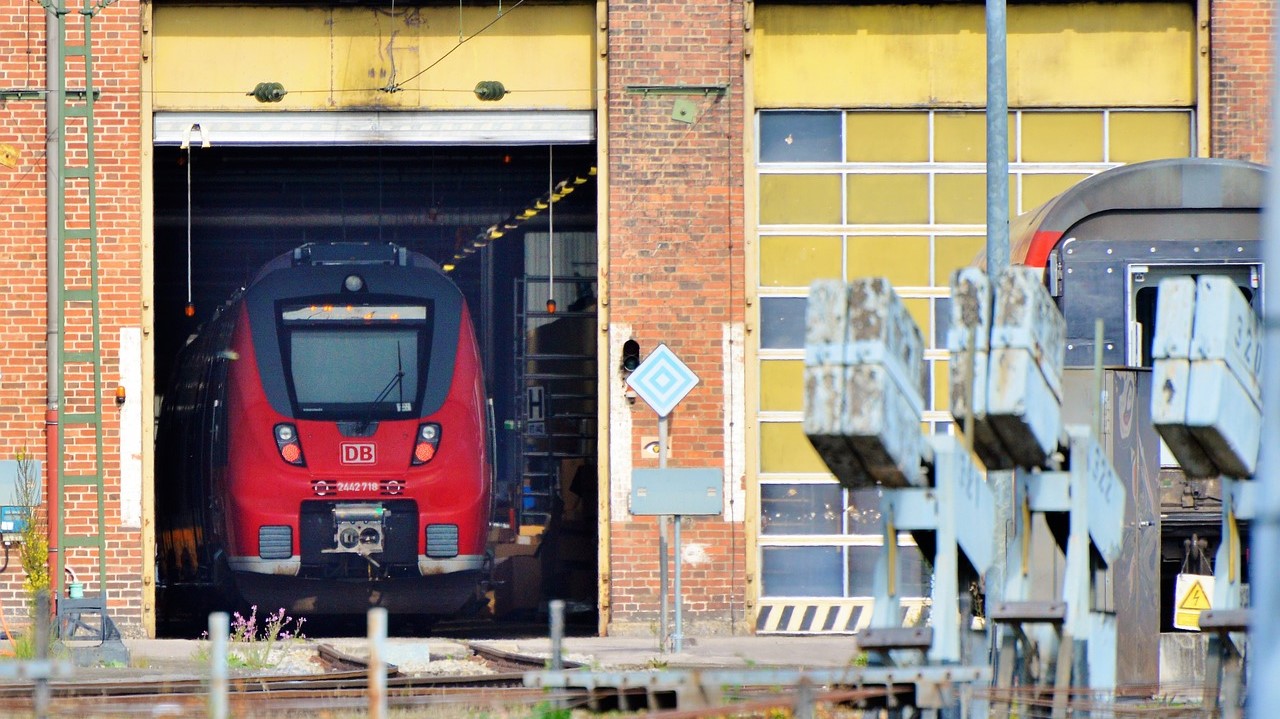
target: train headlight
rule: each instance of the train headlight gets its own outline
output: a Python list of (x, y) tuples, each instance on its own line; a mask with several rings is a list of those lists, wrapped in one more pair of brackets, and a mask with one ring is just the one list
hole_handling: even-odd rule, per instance
[(362, 277), (355, 274), (347, 276), (344, 280), (343, 285), (344, 290), (348, 292), (361, 292), (365, 287), (365, 283)]
[(280, 456), (287, 463), (297, 466), (306, 466), (296, 428), (290, 423), (281, 423), (274, 426), (274, 436)]
[(431, 461), (434, 457), (438, 448), (441, 432), (440, 425), (433, 423), (424, 423), (419, 426), (415, 442), (411, 465), (422, 465)]

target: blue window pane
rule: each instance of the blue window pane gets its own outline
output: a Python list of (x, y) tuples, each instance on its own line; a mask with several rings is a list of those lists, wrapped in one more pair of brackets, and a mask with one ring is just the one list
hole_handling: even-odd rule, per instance
[(898, 552), (899, 578), (900, 583), (899, 590), (900, 596), (909, 597), (928, 597), (931, 593), (931, 569), (918, 547), (900, 547)]
[(842, 584), (841, 551), (839, 547), (765, 547), (762, 551), (762, 591), (764, 596), (793, 596), (836, 597), (841, 596)]
[[(910, 546), (899, 546), (897, 554), (898, 558), (898, 593), (900, 597), (929, 597), (931, 592), (931, 567), (926, 562), (918, 547)], [(848, 596), (872, 596), (874, 592), (874, 583), (876, 563), (882, 548), (876, 546), (870, 547), (850, 547), (848, 551)]]
[(805, 321), (807, 298), (775, 297), (761, 298), (760, 306), (761, 316), (761, 325), (760, 332), (762, 349), (798, 349), (804, 347)]
[(880, 534), (882, 530), (880, 522), (881, 516), (879, 509), (880, 505), (880, 491), (875, 489), (865, 489), (850, 492), (848, 506), (846, 512), (848, 518), (847, 533), (852, 534)]
[(842, 493), (840, 487), (834, 484), (814, 485), (784, 485), (766, 484), (761, 486), (761, 522), (763, 534), (785, 535), (839, 534), (841, 530)]
[(950, 328), (951, 312), (951, 298), (939, 298), (935, 300), (934, 347), (943, 349), (947, 348), (947, 336)]
[(842, 121), (841, 112), (774, 111), (760, 113), (760, 162), (766, 163), (839, 162), (842, 156)]
[(848, 547), (848, 581), (847, 596), (862, 597), (874, 595), (874, 575), (880, 550), (879, 546)]

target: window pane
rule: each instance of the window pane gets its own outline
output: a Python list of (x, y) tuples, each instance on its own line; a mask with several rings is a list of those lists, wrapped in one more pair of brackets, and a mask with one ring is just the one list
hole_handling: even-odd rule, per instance
[(935, 286), (948, 286), (954, 270), (974, 264), (980, 253), (985, 254), (985, 236), (936, 236), (934, 242)]
[[(912, 546), (899, 546), (897, 551), (898, 561), (898, 593), (900, 597), (929, 597), (931, 592), (931, 569), (926, 563), (918, 547)], [(848, 547), (848, 596), (871, 596), (874, 591), (874, 586), (876, 563), (881, 551), (879, 546)]]
[(799, 174), (793, 175), (769, 174), (760, 177), (760, 215), (762, 224), (839, 224), (842, 214), (840, 185), (841, 179), (840, 175)]
[(877, 559), (881, 548), (877, 546), (858, 546), (848, 548), (848, 577), (847, 596), (856, 597), (874, 596), (874, 575)]
[(895, 286), (928, 286), (929, 240), (928, 236), (855, 236), (848, 239), (848, 277), (884, 276)]
[(1021, 162), (1100, 162), (1103, 158), (1103, 125), (1101, 112), (1023, 112), (1021, 126), (1022, 135)]
[(939, 224), (984, 224), (986, 220), (986, 174), (947, 174), (935, 176), (935, 222)]
[(802, 422), (761, 422), (760, 427), (760, 471), (766, 473), (811, 473), (816, 474), (827, 473), (828, 469), (804, 433)]
[(948, 334), (950, 329), (951, 313), (951, 298), (937, 298), (935, 301), (935, 325), (933, 339), (933, 347), (945, 350), (948, 346)]
[(760, 117), (760, 162), (765, 163), (836, 162), (841, 161), (841, 112), (782, 111), (778, 112), (761, 112)]
[(1054, 174), (1032, 175), (1023, 175), (1022, 182), (1022, 201), (1023, 207), (1029, 210), (1038, 207), (1076, 184), (1089, 175), (1061, 174)]
[(851, 491), (846, 511), (847, 519), (847, 534), (877, 534), (881, 533), (880, 495), (879, 489), (863, 489)]
[(839, 597), (842, 589), (841, 552), (838, 547), (764, 547), (762, 551), (762, 595), (767, 596), (792, 596)]
[(761, 487), (761, 522), (763, 534), (801, 535), (814, 534), (839, 534), (841, 530), (842, 492), (840, 486), (833, 484), (811, 485), (791, 485), (765, 484)]
[(1132, 162), (1171, 157), (1185, 157), (1191, 155), (1190, 115), (1184, 112), (1170, 113), (1142, 112), (1111, 112), (1108, 137), (1109, 147), (1109, 162)]
[(805, 319), (807, 298), (779, 297), (767, 297), (760, 300), (761, 325), (760, 329), (761, 349), (777, 349), (804, 348)]
[(799, 360), (760, 361), (760, 410), (765, 411), (802, 411), (804, 402), (804, 363)]
[(903, 174), (868, 174), (864, 175), (850, 175), (848, 179), (848, 219), (850, 223), (902, 224), (909, 223), (921, 224), (929, 222), (929, 188), (927, 175)]
[(898, 551), (899, 585), (899, 595), (905, 597), (928, 597), (931, 593), (931, 569), (926, 562), (920, 549), (915, 546), (899, 546)]
[(760, 240), (760, 285), (768, 287), (807, 287), (816, 279), (841, 279), (841, 238), (832, 236), (823, 237), (813, 236), (762, 236)]
[(847, 117), (847, 162), (928, 162), (928, 114), (905, 112), (852, 112)]

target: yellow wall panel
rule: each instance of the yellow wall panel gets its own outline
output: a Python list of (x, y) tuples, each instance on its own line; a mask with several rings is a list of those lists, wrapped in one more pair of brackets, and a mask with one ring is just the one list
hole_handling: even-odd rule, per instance
[(760, 286), (779, 287), (807, 287), (813, 280), (821, 278), (841, 279), (842, 250), (840, 237), (803, 236), (763, 236), (760, 240)]
[[(984, 162), (986, 155), (986, 127), (985, 114), (981, 112), (948, 112), (942, 111), (935, 114), (934, 121), (934, 159), (939, 162)], [(1009, 125), (1011, 130), (1016, 127), (1011, 121)], [(1013, 135), (1011, 131), (1011, 147)]]
[(855, 223), (893, 224), (916, 223), (927, 223), (929, 219), (929, 192), (927, 175), (907, 174), (861, 174), (848, 176), (848, 222)]
[(1109, 161), (1131, 163), (1145, 160), (1175, 157), (1186, 157), (1191, 155), (1191, 117), (1189, 113), (1123, 112), (1112, 112), (1109, 116)]
[(856, 236), (848, 238), (849, 250), (848, 255), (847, 276), (851, 278), (877, 276), (887, 277), (894, 286), (927, 286), (929, 282), (928, 271), (929, 245), (928, 236)]
[(932, 373), (934, 385), (932, 408), (936, 410), (949, 410), (949, 366), (947, 360), (939, 360), (932, 363)]
[(1088, 176), (1081, 174), (1044, 174), (1042, 175), (1027, 175), (1022, 178), (1022, 192), (1024, 212), (1034, 209), (1066, 190)]
[[(525, 7), (499, 20), (482, 33), (475, 33), (495, 19), (495, 9), (447, 7), (413, 7), (398, 9), (393, 17), (385, 8), (340, 7), (332, 8), (162, 5), (154, 9), (152, 68), (155, 110), (286, 110), (410, 108), (419, 109), (593, 109), (595, 9), (592, 3)], [(281, 82), (289, 94), (279, 103), (261, 103), (246, 95), (259, 82)], [(480, 102), (473, 93), (480, 80), (500, 80), (512, 94), (497, 102)], [(392, 83), (404, 85), (401, 92), (378, 91)], [(459, 27), (470, 39), (459, 47)]]
[(986, 220), (986, 174), (939, 174), (934, 177), (935, 207), (935, 222), (941, 224), (984, 224)]
[(934, 286), (948, 286), (954, 270), (972, 265), (980, 253), (985, 251), (985, 237), (939, 236), (934, 238)]
[(1025, 162), (1100, 162), (1104, 160), (1103, 113), (1081, 112), (1023, 112), (1021, 122), (1021, 148), (1020, 161)]
[(931, 301), (926, 298), (903, 298), (904, 305), (922, 333), (925, 347), (932, 347), (932, 325), (930, 315), (930, 309)]
[(850, 162), (928, 162), (929, 121), (928, 113), (892, 112), (851, 112), (846, 117), (846, 160)]
[(804, 403), (804, 363), (799, 360), (773, 361), (761, 361), (760, 368), (760, 410), (765, 411), (802, 411)]
[[(760, 108), (885, 106), (985, 106), (985, 8), (981, 5), (762, 5), (755, 9), (755, 99)], [(1008, 10), (1008, 57), (1010, 107), (1190, 106), (1194, 100), (1194, 4), (1154, 2), (1150, 3), (1073, 3), (1011, 6)]]
[(835, 174), (824, 175), (802, 174), (760, 176), (760, 224), (838, 224), (841, 220), (840, 176)]
[(759, 424), (761, 438), (760, 455), (761, 471), (767, 473), (828, 473), (828, 469), (803, 433), (803, 428), (800, 422), (777, 423), (773, 422), (764, 422)]

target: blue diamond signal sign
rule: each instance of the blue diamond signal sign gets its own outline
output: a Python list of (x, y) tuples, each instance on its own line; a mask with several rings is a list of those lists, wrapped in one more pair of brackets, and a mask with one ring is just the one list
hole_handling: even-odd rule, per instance
[(674, 408), (699, 382), (699, 378), (664, 344), (660, 344), (637, 368), (627, 379), (627, 384), (662, 417), (668, 416)]

